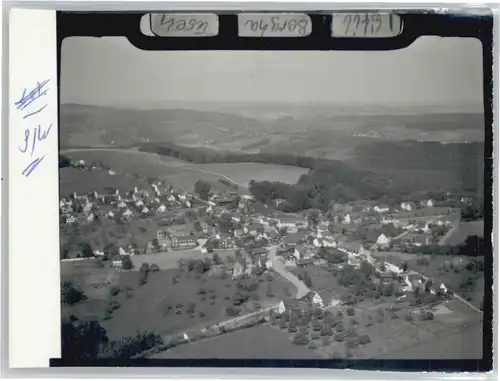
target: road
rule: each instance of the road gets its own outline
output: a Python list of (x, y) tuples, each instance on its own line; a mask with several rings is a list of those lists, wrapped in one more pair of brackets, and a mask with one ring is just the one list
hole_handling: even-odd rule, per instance
[(278, 245), (274, 245), (269, 248), (268, 254), (268, 258), (272, 263), (272, 269), (279, 274), (292, 283), (297, 289), (296, 298), (299, 299), (306, 295), (310, 290), (304, 283), (293, 274), (287, 270), (283, 263), (276, 257), (276, 252), (279, 246)]
[[(119, 152), (140, 155), (145, 155), (154, 156), (159, 164), (171, 167), (168, 162), (162, 161), (160, 155), (155, 153), (149, 152), (140, 151), (136, 148), (127, 149), (121, 148), (82, 148), (80, 149), (68, 149), (59, 151), (63, 154), (65, 153), (80, 152), (103, 151), (115, 152)], [(243, 188), (248, 189), (248, 186), (238, 182), (223, 174), (194, 167), (187, 163), (186, 163), (182, 165), (181, 164), (180, 168), (192, 171), (200, 172), (217, 176), (223, 178), (231, 183)]]

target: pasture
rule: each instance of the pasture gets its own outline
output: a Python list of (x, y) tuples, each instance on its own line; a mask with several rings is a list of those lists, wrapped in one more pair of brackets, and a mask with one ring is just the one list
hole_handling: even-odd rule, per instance
[(89, 193), (95, 191), (99, 193), (105, 192), (106, 188), (112, 187), (118, 189), (122, 192), (129, 191), (134, 188), (135, 185), (142, 188), (147, 188), (147, 184), (143, 181), (137, 179), (129, 175), (120, 174), (111, 176), (107, 171), (99, 169), (88, 171), (69, 167), (67, 168), (60, 168), (59, 172), (60, 196), (63, 197), (69, 197), (74, 191), (78, 194)]
[(194, 164), (169, 157), (161, 157), (156, 154), (131, 150), (113, 150), (98, 149), (94, 150), (72, 150), (66, 154), (74, 159), (82, 159), (89, 163), (98, 161), (118, 172), (133, 175), (139, 175), (146, 178), (150, 177), (163, 179), (176, 188), (192, 191), (196, 182), (201, 180), (210, 182), (216, 190), (234, 190), (218, 181), (224, 180), (243, 188), (248, 187), (249, 180), (266, 181), (279, 181), (292, 184), (297, 182), (302, 174), (307, 173), (308, 169), (297, 167), (271, 164), (249, 163), (230, 163)]
[[(212, 258), (214, 253), (207, 254), (203, 254), (200, 247), (189, 250), (182, 250), (147, 254), (131, 256), (132, 261), (136, 270), (138, 270), (143, 263), (156, 264), (162, 270), (175, 269), (179, 268), (179, 261), (183, 260), (185, 261), (195, 259)], [(233, 250), (217, 250), (216, 252), (220, 259), (223, 260), (230, 256), (234, 257), (235, 251)]]
[(484, 220), (480, 220), (481, 221), (460, 222), (457, 228), (455, 228), (451, 234), (447, 238), (445, 243), (449, 245), (458, 245), (464, 243), (467, 237), (475, 235), (482, 237), (484, 237)]
[(214, 338), (179, 346), (170, 350), (160, 353), (151, 358), (197, 358), (246, 359), (320, 359), (323, 357), (312, 350), (308, 350), (305, 346), (296, 346), (288, 339), (286, 335), (266, 325), (260, 325), (225, 334)]
[[(226, 308), (233, 305), (232, 299), (237, 290), (236, 282), (229, 277), (205, 274), (201, 276), (194, 273), (181, 273), (176, 270), (150, 272), (147, 284), (139, 285), (140, 271), (120, 272), (120, 281), (119, 286), (122, 291), (113, 298), (121, 306), (114, 311), (110, 317), (102, 322), (110, 337), (115, 339), (144, 330), (153, 331), (163, 335), (181, 332), (190, 329), (201, 329), (218, 321), (229, 319), (226, 313)], [(270, 279), (263, 275), (258, 282), (258, 288), (252, 295), (251, 299), (242, 305), (242, 313), (254, 310), (257, 302), (263, 307), (277, 303), (288, 295), (286, 293), (290, 286), (289, 282), (273, 273)], [(268, 296), (271, 289), (273, 296)]]

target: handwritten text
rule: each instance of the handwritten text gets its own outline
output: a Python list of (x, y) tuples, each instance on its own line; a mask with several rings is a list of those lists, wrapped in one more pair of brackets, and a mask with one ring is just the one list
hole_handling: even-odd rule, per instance
[(312, 24), (309, 16), (305, 15), (286, 14), (278, 15), (258, 14), (260, 15), (239, 14), (239, 35), (243, 37), (254, 37), (258, 36), (263, 37), (301, 37), (308, 36), (311, 32)]
[(401, 21), (399, 16), (391, 14), (375, 13), (355, 13), (353, 14), (339, 14), (333, 15), (332, 24), (332, 35), (335, 37), (393, 37), (398, 35), (401, 30)]
[(168, 37), (184, 37), (195, 36), (199, 37), (208, 36), (214, 36), (218, 34), (218, 16), (214, 14), (180, 14), (172, 13), (170, 14), (152, 14), (151, 23), (152, 30), (156, 35)]
[[(37, 154), (38, 144), (47, 139), (51, 131), (52, 123), (49, 123), (47, 127), (43, 127), (43, 124), (37, 122), (37, 127), (32, 128), (26, 127), (24, 131), (24, 138), (22, 144), (18, 148), (21, 153), (28, 155), (28, 163), (22, 170), (21, 175), (27, 177), (36, 169), (46, 156), (46, 154)], [(34, 117), (38, 120), (43, 120), (43, 112), (49, 104), (41, 101), (44, 96), (45, 97), (49, 91), (48, 84), (50, 80), (46, 80), (38, 83), (32, 90), (24, 89), (22, 94), (19, 100), (15, 102), (15, 106), (21, 113), (23, 120)]]

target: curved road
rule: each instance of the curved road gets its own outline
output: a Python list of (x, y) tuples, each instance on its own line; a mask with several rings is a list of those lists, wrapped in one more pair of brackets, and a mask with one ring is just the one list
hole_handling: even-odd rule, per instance
[[(60, 153), (84, 152), (95, 151), (100, 151), (119, 152), (140, 155), (145, 155), (154, 156), (159, 164), (169, 166), (168, 163), (162, 160), (159, 154), (154, 153), (150, 152), (139, 151), (138, 149), (112, 148), (75, 148), (73, 149), (66, 149), (60, 150)], [(238, 182), (223, 174), (198, 168), (193, 167), (188, 164), (183, 164), (180, 168), (192, 171), (196, 171), (213, 175), (218, 176), (238, 186), (248, 189), (248, 185), (245, 185)]]
[(268, 257), (272, 264), (272, 269), (279, 274), (292, 283), (297, 289), (296, 298), (299, 299), (306, 295), (310, 290), (304, 283), (293, 274), (287, 270), (282, 262), (276, 257), (276, 252), (279, 245), (274, 245), (269, 248)]

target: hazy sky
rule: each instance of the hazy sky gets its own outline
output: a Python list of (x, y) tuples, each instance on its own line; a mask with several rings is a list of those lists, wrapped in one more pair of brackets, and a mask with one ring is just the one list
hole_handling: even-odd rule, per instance
[(286, 52), (256, 51), (234, 52), (225, 51), (213, 52), (149, 52), (136, 49), (124, 38), (110, 37), (100, 38), (74, 37), (64, 40), (62, 49), (61, 102), (85, 104), (146, 107), (150, 104), (172, 101), (187, 102), (192, 101), (235, 101), (324, 102), (393, 105), (482, 105), (482, 59), (480, 41), (473, 39), (447, 39), (436, 37), (423, 37), (406, 49), (384, 52)]

